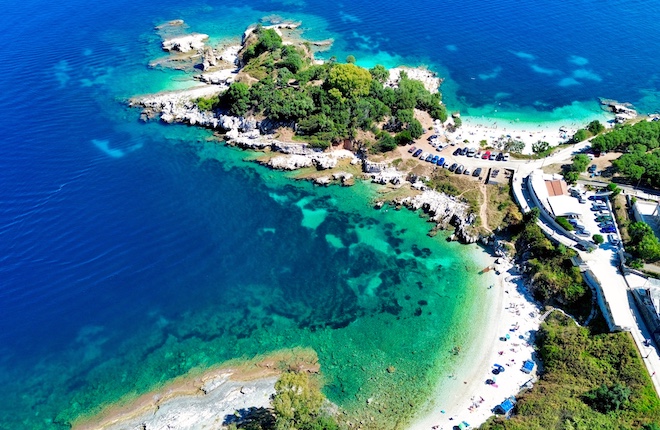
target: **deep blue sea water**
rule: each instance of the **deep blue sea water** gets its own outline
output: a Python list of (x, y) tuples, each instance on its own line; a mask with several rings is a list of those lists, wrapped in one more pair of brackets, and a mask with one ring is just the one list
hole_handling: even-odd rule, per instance
[[(478, 112), (482, 106), (501, 102), (507, 109), (543, 119), (544, 113), (577, 102), (586, 110), (597, 110), (597, 96), (631, 102), (644, 112), (660, 111), (659, 3), (652, 0), (539, 2), (465, 0), (404, 2), (361, 0), (331, 4), (318, 0), (221, 2), (185, 1), (50, 2), (27, 0), (5, 9), (0, 19), (5, 36), (0, 84), (0, 379), (6, 385), (0, 396), (0, 428), (49, 428), (108, 399), (98, 393), (110, 390), (123, 394), (107, 380), (139, 390), (193, 367), (287, 346), (350, 345), (415, 311), (429, 289), (453, 299), (438, 305), (433, 318), (408, 324), (416, 330), (442, 330), (458, 319), (469, 295), (463, 291), (469, 278), (457, 283), (445, 269), (462, 266), (468, 251), (424, 236), (426, 227), (414, 214), (374, 212), (368, 206), (371, 188), (317, 190), (242, 161), (246, 154), (208, 142), (207, 132), (184, 127), (142, 124), (124, 102), (129, 96), (188, 85), (185, 73), (146, 68), (148, 62), (162, 54), (153, 26), (176, 17), (186, 20), (192, 31), (209, 33), (215, 41), (240, 35), (246, 26), (269, 14), (302, 21), (307, 38), (336, 40), (334, 47), (320, 57), (355, 55), (361, 65), (426, 65), (446, 78), (443, 88), (449, 108)], [(339, 401), (357, 390), (355, 381), (330, 381), (330, 396)], [(373, 344), (385, 363), (400, 352)], [(328, 359), (321, 353), (322, 365), (342, 367)], [(430, 354), (425, 369), (435, 366)]]

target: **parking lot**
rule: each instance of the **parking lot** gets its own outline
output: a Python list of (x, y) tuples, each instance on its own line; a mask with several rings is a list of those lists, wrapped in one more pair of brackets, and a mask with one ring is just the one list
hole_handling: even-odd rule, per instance
[(497, 151), (492, 151), (480, 150), (473, 148), (454, 146), (444, 144), (429, 142), (430, 143), (418, 144), (407, 147), (408, 155), (435, 166), (447, 169), (452, 172), (459, 174), (476, 177), (483, 179), (484, 175), (491, 173), (491, 179), (495, 179), (499, 175), (500, 171), (507, 169), (513, 170), (520, 161), (518, 160), (510, 160), (509, 154)]
[(571, 189), (571, 194), (579, 203), (579, 205), (574, 205), (575, 208), (580, 208), (578, 217), (568, 220), (575, 228), (574, 234), (584, 240), (592, 241), (593, 235), (598, 234), (602, 235), (605, 241), (600, 247), (610, 247), (616, 250), (620, 242), (620, 238), (617, 226), (609, 205), (607, 195), (590, 192), (580, 192), (575, 189)]

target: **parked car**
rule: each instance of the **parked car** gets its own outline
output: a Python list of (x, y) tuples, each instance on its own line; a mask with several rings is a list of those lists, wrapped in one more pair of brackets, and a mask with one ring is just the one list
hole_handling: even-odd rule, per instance
[(418, 157), (422, 154), (423, 150), (422, 149), (418, 149), (414, 152), (413, 157), (417, 158)]
[(462, 165), (460, 165), (456, 168), (455, 173), (457, 174), (461, 174), (463, 172), (464, 168), (464, 166)]
[(604, 222), (598, 223), (598, 227), (600, 228), (611, 227), (609, 226), (613, 227), (614, 226), (613, 222), (609, 221), (610, 222)]
[(467, 157), (473, 157), (475, 156), (476, 150), (473, 148), (469, 148), (466, 153)]
[(445, 158), (444, 157), (440, 157), (439, 160), (437, 160), (436, 164), (439, 166), (443, 166), (445, 162)]
[(431, 158), (431, 163), (434, 164), (436, 164), (440, 157), (438, 155), (434, 155), (432, 159)]
[(490, 151), (485, 151), (482, 156), (482, 159), (489, 159), (490, 155), (491, 155)]
[(583, 196), (578, 196), (578, 200), (580, 204), (586, 204), (586, 198), (585, 200)]
[(411, 146), (408, 150), (409, 153), (413, 153), (418, 149), (414, 146)]
[(489, 160), (494, 161), (496, 160), (496, 155), (495, 153), (491, 153), (490, 158), (489, 156)]
[(473, 175), (473, 176), (477, 177), (481, 175), (482, 169), (483, 168), (478, 168), (474, 170)]
[(464, 175), (470, 175), (471, 171), (470, 172), (469, 168), (465, 168), (465, 170), (463, 172)]
[(597, 170), (597, 166), (595, 164), (591, 164), (593, 165), (589, 166), (588, 171), (590, 173), (592, 173), (596, 171)]
[(426, 140), (431, 141), (438, 138), (439, 136), (436, 134), (432, 135)]
[(602, 228), (599, 230), (603, 233), (615, 233), (616, 231), (615, 227), (613, 226), (610, 226)]
[(453, 155), (455, 156), (460, 155), (461, 150), (462, 149), (458, 148), (454, 150)]
[(462, 147), (460, 151), (460, 155), (465, 156), (467, 154), (468, 150), (468, 148), (466, 147)]
[(595, 221), (598, 222), (606, 222), (611, 221), (613, 220), (612, 216), (608, 216), (602, 215), (604, 216), (596, 216)]
[(429, 155), (429, 153), (427, 152), (423, 152), (421, 156), (420, 157), (419, 156), (420, 160), (425, 160)]
[(453, 163), (449, 168), (448, 170), (451, 172), (454, 172), (458, 166), (458, 164), (457, 163)]
[(620, 242), (620, 241), (616, 236), (615, 234), (611, 233), (607, 235), (608, 239), (609, 242), (614, 245), (618, 245)]
[(600, 210), (595, 213), (595, 216), (611, 216), (611, 212), (610, 214), (609, 210)]
[(589, 232), (585, 230), (579, 230), (575, 231), (575, 234), (580, 237), (589, 237), (591, 236)]
[(496, 157), (496, 161), (502, 161), (503, 159), (503, 153), (501, 152), (499, 153), (498, 153)]
[(504, 153), (503, 157), (503, 161), (507, 162), (508, 160), (509, 162), (510, 157), (510, 153)]

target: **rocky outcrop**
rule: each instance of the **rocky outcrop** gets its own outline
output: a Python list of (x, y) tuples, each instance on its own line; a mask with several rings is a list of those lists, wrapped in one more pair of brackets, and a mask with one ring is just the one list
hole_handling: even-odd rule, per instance
[(218, 65), (218, 60), (215, 52), (212, 47), (204, 47), (202, 57), (202, 62), (201, 67), (203, 71), (207, 70)]
[(192, 51), (198, 51), (204, 48), (204, 42), (210, 37), (205, 34), (194, 33), (192, 34), (169, 38), (162, 41), (162, 49), (169, 52), (174, 51), (185, 53)]
[[(335, 168), (339, 160), (343, 158), (354, 157), (354, 155), (348, 151), (340, 150), (327, 153), (312, 150), (302, 154), (291, 154), (273, 157), (265, 163), (271, 168), (283, 170), (295, 170), (307, 167), (314, 167), (319, 170), (325, 170)], [(352, 178), (352, 175), (345, 173), (342, 177), (349, 175), (348, 179)], [(271, 148), (279, 148), (276, 145), (272, 145)]]
[(422, 210), (428, 215), (430, 220), (436, 223), (438, 228), (447, 229), (451, 226), (454, 227), (454, 238), (464, 243), (475, 243), (479, 238), (478, 234), (472, 233), (473, 225), (476, 219), (476, 215), (469, 212), (469, 208), (467, 204), (451, 196), (432, 190), (424, 190), (423, 192), (414, 196), (395, 200), (396, 205), (402, 205), (412, 210)]
[(195, 102), (199, 98), (207, 98), (217, 96), (223, 89), (218, 86), (209, 86), (205, 85), (186, 90), (162, 93), (141, 97), (132, 98), (129, 102), (129, 106), (134, 107), (142, 107), (141, 119), (145, 121), (154, 118), (158, 118), (167, 123), (172, 123), (176, 122), (202, 126), (215, 129), (219, 126), (219, 121), (213, 113), (209, 111), (200, 111)]

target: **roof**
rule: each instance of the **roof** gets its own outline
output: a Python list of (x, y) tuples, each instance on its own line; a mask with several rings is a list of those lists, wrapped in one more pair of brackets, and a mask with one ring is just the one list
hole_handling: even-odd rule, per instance
[(548, 193), (550, 197), (562, 195), (568, 195), (568, 190), (566, 182), (563, 180), (546, 180), (545, 183)]
[(582, 208), (579, 202), (576, 198), (565, 195), (558, 195), (554, 196), (548, 197), (548, 203), (555, 217), (562, 216), (580, 216), (582, 213)]

